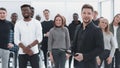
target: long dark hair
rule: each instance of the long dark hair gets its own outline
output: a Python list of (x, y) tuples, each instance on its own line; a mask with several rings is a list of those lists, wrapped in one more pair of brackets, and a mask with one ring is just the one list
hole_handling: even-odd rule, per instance
[[(120, 15), (120, 13), (115, 15), (113, 19), (112, 24), (112, 26), (115, 19), (118, 15)], [(120, 22), (118, 24), (120, 27)]]

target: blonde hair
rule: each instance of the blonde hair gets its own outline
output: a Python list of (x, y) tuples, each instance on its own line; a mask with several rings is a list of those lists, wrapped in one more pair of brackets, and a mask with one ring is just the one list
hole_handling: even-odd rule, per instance
[(66, 18), (63, 16), (62, 15), (63, 19), (64, 25), (66, 25)]
[(100, 22), (106, 21), (104, 22), (108, 25), (106, 26), (104, 31), (108, 34), (110, 34), (111, 33), (109, 29), (109, 23), (107, 19), (106, 18), (102, 18), (101, 17)]

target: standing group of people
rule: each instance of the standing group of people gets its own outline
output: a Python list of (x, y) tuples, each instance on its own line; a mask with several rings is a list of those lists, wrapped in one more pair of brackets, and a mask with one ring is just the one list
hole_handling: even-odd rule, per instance
[[(82, 7), (81, 12), (82, 23), (78, 20), (79, 16), (76, 12), (73, 15), (73, 22), (68, 25), (70, 26), (66, 26), (66, 21), (65, 17), (59, 14), (55, 16), (54, 20), (50, 20), (49, 17), (50, 11), (46, 8), (43, 12), (45, 17), (45, 21), (41, 22), (41, 23), (37, 20), (33, 18), (34, 12), (34, 8), (27, 4), (25, 4), (21, 6), (21, 10), (23, 18), (23, 19), (19, 21), (15, 24), (14, 25), (11, 23), (15, 23), (14, 21), (10, 22), (6, 20), (7, 12), (8, 11), (4, 8), (0, 8), (0, 56), (2, 59), (2, 68), (8, 68), (9, 51), (14, 45), (19, 47), (18, 55), (19, 63), (19, 68), (27, 68), (27, 66), (28, 60), (33, 68), (40, 68), (39, 63), (39, 55), (38, 57), (39, 51), (38, 46), (39, 42), (42, 45), (41, 48), (43, 51), (45, 60), (45, 67), (47, 68), (47, 52), (49, 52), (51, 62), (55, 64), (55, 68), (65, 68), (65, 65), (66, 59), (70, 59), (73, 55), (75, 60), (74, 63), (74, 68), (100, 68), (103, 61), (104, 61), (104, 68), (113, 68), (114, 66), (114, 60), (115, 62), (115, 68), (120, 68), (120, 62), (119, 58), (120, 54), (120, 41), (119, 43), (120, 37), (119, 35), (120, 31), (120, 14), (117, 14), (114, 18), (113, 22), (111, 23), (109, 28), (109, 23), (107, 19), (103, 17), (99, 18), (98, 20), (94, 19), (93, 18), (93, 14), (94, 10), (92, 6), (88, 4), (84, 4)], [(11, 37), (13, 36), (12, 32), (14, 32), (14, 41), (12, 41)], [(17, 16), (16, 12), (13, 15)], [(17, 53), (16, 56), (17, 58)]]

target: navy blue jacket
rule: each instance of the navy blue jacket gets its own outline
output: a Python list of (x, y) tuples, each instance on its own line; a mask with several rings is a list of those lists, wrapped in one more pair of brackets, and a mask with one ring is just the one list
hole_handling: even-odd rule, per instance
[(7, 46), (8, 48), (8, 44), (10, 41), (10, 30), (13, 30), (14, 28), (11, 23), (12, 22), (10, 22), (6, 20), (0, 20), (0, 47), (1, 49), (5, 49), (8, 50)]

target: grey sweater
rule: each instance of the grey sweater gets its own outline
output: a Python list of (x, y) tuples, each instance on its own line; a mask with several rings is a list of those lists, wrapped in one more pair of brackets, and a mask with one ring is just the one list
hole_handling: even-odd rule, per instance
[(66, 27), (60, 28), (54, 27), (50, 30), (48, 40), (48, 51), (51, 51), (53, 49), (69, 49), (70, 45), (70, 41), (68, 29)]
[(110, 50), (110, 55), (109, 56), (113, 57), (115, 52), (115, 44), (116, 42), (115, 41), (112, 33), (108, 34), (104, 32), (103, 31), (104, 41), (104, 48), (108, 50)]

